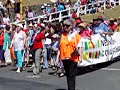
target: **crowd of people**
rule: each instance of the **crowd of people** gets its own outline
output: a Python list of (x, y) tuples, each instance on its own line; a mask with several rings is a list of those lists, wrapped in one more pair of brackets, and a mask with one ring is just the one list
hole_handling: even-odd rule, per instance
[[(80, 59), (78, 54), (74, 53), (74, 50), (77, 50), (76, 47), (79, 42), (81, 38), (86, 38), (90, 40), (91, 40), (91, 35), (100, 34), (111, 35), (115, 32), (120, 32), (120, 18), (116, 19), (111, 18), (110, 20), (109, 20), (103, 16), (99, 16), (96, 18), (92, 20), (94, 21), (90, 22), (86, 22), (84, 21), (79, 17), (75, 18), (74, 20), (72, 19), (67, 19), (59, 23), (56, 22), (52, 23), (48, 23), (44, 22), (36, 23), (32, 21), (28, 24), (27, 29), (24, 29), (24, 25), (20, 23), (14, 23), (13, 22), (12, 27), (8, 24), (7, 23), (3, 25), (1, 23), (0, 28), (0, 63), (5, 65), (6, 66), (9, 64), (6, 57), (8, 57), (5, 53), (8, 49), (10, 50), (11, 58), (11, 63), (12, 65), (16, 65), (17, 69), (16, 72), (19, 73), (24, 70), (25, 70), (28, 65), (32, 62), (33, 74), (37, 75), (45, 69), (52, 68), (54, 71), (54, 75), (59, 75), (60, 77), (64, 76), (65, 71), (66, 72), (68, 76), (68, 80), (72, 77), (70, 76), (69, 76), (72, 71), (69, 72), (68, 63), (68, 60), (72, 60), (76, 63), (73, 64), (74, 68), (70, 70), (76, 70), (77, 64), (78, 61), (82, 62), (82, 60)], [(81, 58), (81, 54), (79, 51), (80, 56)], [(73, 80), (74, 82), (75, 77), (75, 75)], [(76, 76), (76, 71), (74, 73)], [(71, 65), (72, 62), (69, 63)], [(71, 82), (68, 81), (70, 84)], [(77, 35), (76, 37), (74, 36)]]
[[(25, 6), (23, 9), (23, 20), (24, 20), (28, 19), (33, 18), (37, 15), (39, 14), (42, 15), (50, 15), (48, 14), (58, 12), (72, 7), (73, 9), (72, 13), (75, 18), (77, 17), (77, 8), (83, 5), (87, 5), (88, 5), (87, 7), (88, 10), (89, 8), (89, 13), (93, 14), (97, 12), (102, 12), (103, 10), (103, 3), (96, 3), (102, 0), (76, 0), (76, 2), (71, 2), (71, 0), (66, 0), (66, 3), (65, 0), (50, 0), (53, 2), (48, 4), (46, 3), (45, 3), (39, 7), (41, 8), (37, 10), (39, 11), (35, 11), (32, 7), (28, 6)], [(3, 21), (4, 23), (13, 21), (18, 22), (20, 22), (20, 15), (17, 11), (16, 13), (17, 8), (14, 7), (19, 7), (14, 5), (18, 3), (17, 2), (13, 0), (6, 0), (5, 3), (0, 2), (0, 7), (1, 7), (5, 6), (8, 12), (8, 15), (4, 14), (3, 13), (4, 20), (1, 20), (1, 22)], [(112, 8), (114, 5), (114, 0), (106, 0), (106, 8)], [(52, 17), (53, 18), (57, 18), (59, 17), (59, 13), (57, 14), (53, 14)], [(62, 13), (62, 16), (66, 15), (69, 13), (66, 11)], [(14, 10), (15, 14), (16, 15), (12, 15), (11, 11), (12, 13)], [(87, 4), (92, 4), (90, 5)], [(1, 18), (1, 14), (0, 16)], [(97, 4), (94, 4), (95, 3)]]
[[(21, 23), (15, 22), (11, 24), (10, 25), (10, 20), (8, 15), (5, 12), (5, 17), (3, 18), (1, 23), (0, 24), (0, 65), (3, 64), (6, 66), (11, 65), (15, 65), (17, 68), (16, 72), (19, 73), (27, 69), (25, 68), (31, 64), (31, 67), (34, 75), (38, 75), (38, 74), (42, 73), (42, 70), (50, 68), (53, 69), (54, 73), (53, 75), (58, 75), (59, 77), (63, 77), (66, 72), (68, 86), (68, 90), (75, 90), (75, 79), (77, 72), (77, 63), (82, 61), (81, 57), (82, 53), (83, 52), (77, 51), (82, 47), (77, 47), (77, 44), (80, 42), (81, 38), (85, 38), (91, 40), (91, 36), (96, 34), (105, 35), (111, 35), (115, 32), (120, 32), (120, 17), (117, 19), (113, 19), (115, 18), (108, 19), (104, 16), (97, 16), (99, 17), (93, 19), (93, 21), (89, 22), (87, 22), (83, 20), (79, 17), (69, 18), (60, 22), (45, 22), (41, 20), (38, 24), (34, 19), (27, 23), (27, 27), (25, 28), (24, 29), (25, 25)], [(60, 9), (57, 10), (63, 10), (61, 4), (59, 5)], [(29, 13), (29, 17), (34, 17), (34, 15)], [(10, 56), (5, 53), (9, 51), (10, 52)], [(9, 58), (11, 61), (7, 62)], [(32, 12), (32, 10), (29, 11)]]

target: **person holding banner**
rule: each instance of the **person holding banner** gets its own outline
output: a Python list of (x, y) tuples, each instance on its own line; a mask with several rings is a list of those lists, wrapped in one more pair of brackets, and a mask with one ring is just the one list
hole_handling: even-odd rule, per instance
[(97, 20), (96, 27), (93, 29), (95, 34), (110, 34), (107, 32), (111, 32), (110, 31), (108, 27), (104, 22), (103, 18), (97, 18)]
[(68, 90), (75, 90), (75, 80), (77, 72), (77, 64), (79, 60), (79, 55), (77, 51), (77, 45), (80, 40), (81, 36), (75, 31), (73, 29), (73, 24), (72, 20), (68, 19), (63, 22), (64, 32), (62, 33), (59, 45), (59, 52), (58, 52), (60, 56), (60, 60), (62, 60), (66, 74), (67, 78)]

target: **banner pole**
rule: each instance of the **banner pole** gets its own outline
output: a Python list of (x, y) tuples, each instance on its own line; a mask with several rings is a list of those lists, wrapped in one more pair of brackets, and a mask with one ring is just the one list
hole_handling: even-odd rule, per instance
[(22, 0), (20, 0), (20, 22), (22, 22), (22, 12), (23, 14), (22, 9)]

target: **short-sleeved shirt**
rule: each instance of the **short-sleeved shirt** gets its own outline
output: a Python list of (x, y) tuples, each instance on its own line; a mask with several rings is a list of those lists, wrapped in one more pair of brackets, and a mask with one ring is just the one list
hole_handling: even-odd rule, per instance
[(0, 35), (0, 46), (4, 44), (4, 36), (2, 35)]
[(22, 32), (19, 33), (15, 32), (14, 37), (14, 41), (13, 45), (14, 47), (14, 51), (23, 50), (24, 48), (24, 36)]
[(94, 32), (95, 34), (99, 34), (103, 32), (109, 32), (109, 30), (107, 26), (108, 25), (106, 25), (103, 23), (100, 24), (100, 25), (94, 28)]
[(118, 25), (114, 24), (110, 26), (109, 25), (109, 29), (113, 31), (116, 31), (117, 27), (117, 26)]
[(65, 9), (63, 5), (58, 5), (57, 10), (58, 11), (64, 10)]
[[(45, 37), (44, 33), (42, 32), (40, 32), (40, 34), (39, 32), (35, 38), (34, 42), (33, 43), (32, 49), (36, 49), (43, 48), (43, 44), (42, 41)], [(33, 38), (35, 34), (32, 36), (32, 40)]]

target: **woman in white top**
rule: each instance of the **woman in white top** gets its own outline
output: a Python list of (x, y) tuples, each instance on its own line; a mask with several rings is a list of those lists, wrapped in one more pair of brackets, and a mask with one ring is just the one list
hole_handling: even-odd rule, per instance
[(17, 70), (16, 72), (20, 73), (18, 72), (20, 72), (20, 68), (22, 68), (23, 64), (23, 53), (26, 41), (26, 36), (25, 32), (22, 31), (23, 27), (22, 24), (18, 24), (17, 27), (17, 29), (15, 33), (12, 41), (11, 46), (12, 48), (12, 44), (15, 52), (15, 53), (17, 64), (18, 69)]

